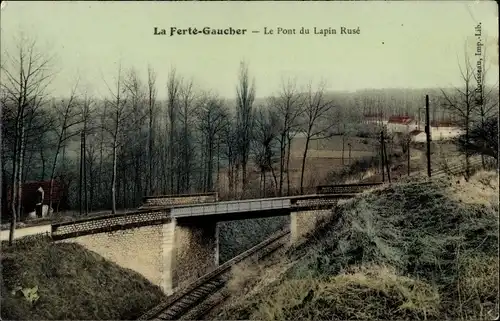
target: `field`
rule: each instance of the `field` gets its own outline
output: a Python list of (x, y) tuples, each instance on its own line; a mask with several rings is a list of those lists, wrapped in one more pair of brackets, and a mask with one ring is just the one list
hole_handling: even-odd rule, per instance
[[(330, 138), (311, 141), (309, 145), (304, 174), (304, 187), (309, 191), (313, 191), (315, 186), (329, 182), (325, 182), (329, 173), (347, 168), (349, 164), (361, 159), (376, 156), (378, 147), (378, 141), (369, 138), (353, 137), (345, 137), (344, 146), (344, 153), (342, 153), (342, 148), (343, 144), (341, 136), (334, 136)], [(300, 183), (302, 160), (305, 144), (305, 138), (301, 137), (296, 137), (292, 142), (290, 157), (289, 172), (290, 187), (292, 192), (296, 192), (300, 187)], [(244, 197), (258, 197), (262, 189), (260, 182), (260, 173), (256, 167), (250, 166), (248, 173), (248, 186)], [(219, 184), (217, 184), (217, 190), (221, 194), (222, 198), (226, 198), (229, 188), (227, 173), (225, 169), (221, 169), (219, 173)], [(268, 172), (266, 175), (267, 196), (273, 196), (275, 191), (272, 190), (273, 178), (272, 173)], [(279, 182), (279, 164), (276, 164), (274, 170)], [(285, 172), (284, 179), (284, 191), (286, 194), (287, 182), (288, 179)], [(349, 143), (351, 146), (351, 151), (349, 154)]]

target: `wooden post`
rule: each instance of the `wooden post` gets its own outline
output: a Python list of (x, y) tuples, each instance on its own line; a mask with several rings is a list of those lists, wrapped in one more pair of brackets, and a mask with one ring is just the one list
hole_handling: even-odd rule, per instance
[(83, 203), (82, 199), (83, 189), (83, 168), (84, 140), (84, 134), (82, 130), (81, 135), (81, 140), (80, 159), (80, 168), (79, 187), (79, 208), (80, 216), (84, 215), (83, 214)]
[(382, 129), (381, 134), (380, 142), (381, 146), (380, 151), (381, 158), (381, 162), (382, 178), (382, 182), (385, 182), (384, 164), (384, 134)]
[(410, 175), (410, 154), (411, 156), (410, 149), (410, 144), (411, 136), (409, 137), (407, 137), (407, 173), (409, 177)]
[(429, 112), (429, 95), (426, 95), (426, 124), (425, 128), (427, 145), (427, 171), (428, 177), (431, 177), (431, 153), (430, 149), (431, 137), (430, 129)]
[(84, 201), (85, 211), (85, 215), (88, 215), (89, 209), (87, 187), (87, 175), (86, 156), (86, 139), (85, 130), (82, 135), (83, 143), (83, 171)]
[(388, 163), (388, 159), (387, 154), (385, 141), (384, 140), (383, 147), (384, 163), (385, 163), (386, 169), (388, 180), (389, 183), (391, 183), (390, 168)]
[(348, 153), (349, 156), (349, 165), (351, 165), (351, 143), (348, 143), (348, 147), (349, 151), (348, 150), (349, 154)]

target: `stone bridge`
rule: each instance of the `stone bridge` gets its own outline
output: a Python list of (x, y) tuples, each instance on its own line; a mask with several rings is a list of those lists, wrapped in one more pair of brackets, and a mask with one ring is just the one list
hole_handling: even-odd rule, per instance
[(136, 212), (93, 217), (62, 223), (52, 224), (52, 239), (57, 242), (76, 242), (125, 268), (131, 269), (141, 274), (155, 284), (161, 287), (166, 294), (171, 294), (178, 288), (211, 271), (219, 265), (219, 235), (217, 223), (223, 221), (257, 218), (275, 216), (290, 216), (291, 242), (295, 242), (314, 227), (319, 220), (330, 215), (338, 200), (355, 197), (356, 193), (326, 194), (221, 202), (217, 202), (217, 193), (145, 197), (143, 206)]

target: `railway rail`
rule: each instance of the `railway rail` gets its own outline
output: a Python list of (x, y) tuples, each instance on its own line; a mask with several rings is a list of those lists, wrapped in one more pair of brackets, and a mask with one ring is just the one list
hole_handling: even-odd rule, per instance
[[(251, 258), (259, 260), (268, 256), (289, 242), (289, 237), (290, 231), (286, 229), (280, 231), (264, 241), (242, 253), (221, 265), (216, 269), (198, 279), (194, 282), (170, 296), (163, 302), (140, 317), (138, 320), (177, 320), (218, 291), (222, 289), (230, 278), (231, 267), (241, 262)], [(197, 315), (202, 315), (204, 311), (210, 310), (215, 304), (211, 304), (197, 311)]]

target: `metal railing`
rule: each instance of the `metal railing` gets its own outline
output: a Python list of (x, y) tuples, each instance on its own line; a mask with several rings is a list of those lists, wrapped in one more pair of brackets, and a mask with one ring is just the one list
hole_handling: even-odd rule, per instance
[(368, 189), (379, 186), (383, 184), (382, 182), (378, 183), (367, 183), (349, 184), (327, 185), (321, 185), (316, 187), (316, 194), (327, 194), (360, 193)]
[(171, 213), (172, 217), (180, 217), (193, 216), (210, 215), (225, 214), (241, 212), (252, 212), (270, 210), (291, 208), (291, 203), (290, 198), (279, 198), (277, 199), (272, 198), (268, 199), (260, 199), (241, 201), (237, 201), (221, 202), (213, 204), (196, 204), (184, 206), (176, 206), (171, 209)]

